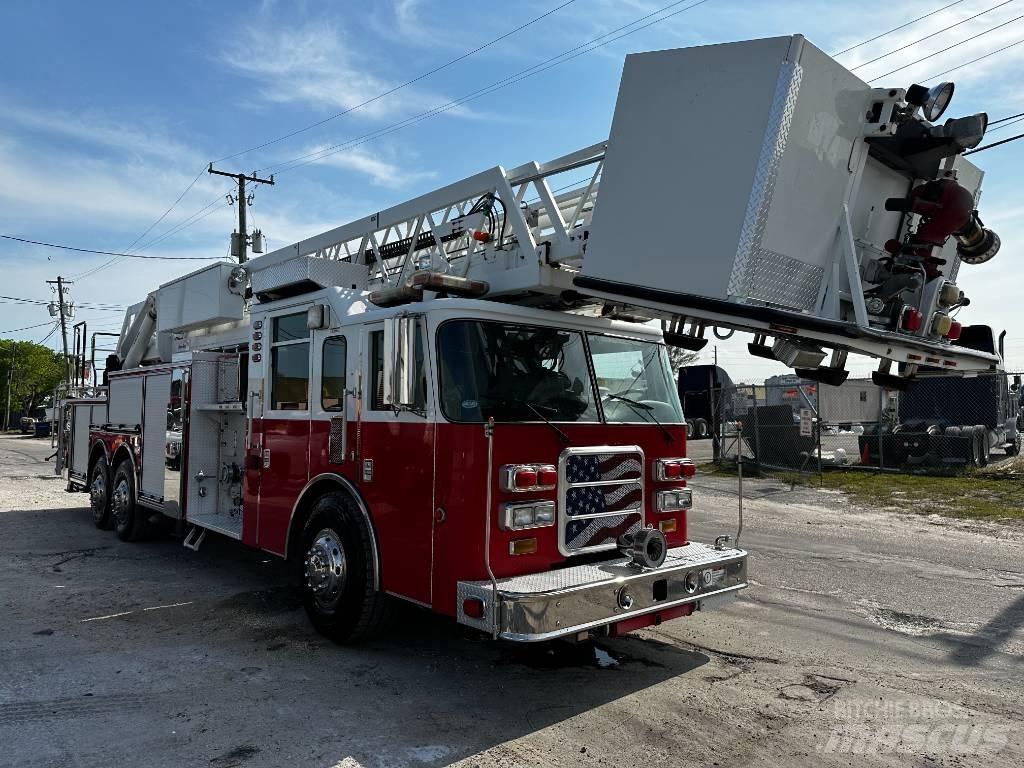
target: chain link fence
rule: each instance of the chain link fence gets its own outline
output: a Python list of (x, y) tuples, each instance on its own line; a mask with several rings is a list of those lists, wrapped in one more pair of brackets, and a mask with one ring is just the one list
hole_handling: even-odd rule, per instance
[[(832, 468), (862, 469), (947, 474), (1006, 460), (1021, 452), (1022, 392), (1020, 373), (1001, 373), (964, 377), (919, 377), (904, 391), (887, 390), (873, 384), (870, 379), (849, 379), (839, 388), (792, 376), (776, 376), (760, 384), (742, 384), (711, 387), (703, 394), (711, 403), (711, 422), (705, 430), (713, 445), (714, 462), (733, 463), (742, 454), (746, 464), (764, 472), (819, 473)], [(691, 440), (703, 437), (696, 424), (691, 429)], [(684, 401), (693, 400), (700, 393), (685, 393)]]

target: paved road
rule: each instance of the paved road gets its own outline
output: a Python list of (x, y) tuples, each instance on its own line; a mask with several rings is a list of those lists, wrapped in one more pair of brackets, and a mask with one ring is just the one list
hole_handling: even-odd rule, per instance
[[(413, 609), (393, 638), (373, 645), (346, 649), (321, 640), (285, 588), (278, 561), (214, 536), (195, 554), (170, 539), (129, 545), (92, 526), (83, 495), (68, 495), (45, 463), (46, 441), (0, 436), (0, 766), (333, 766), (774, 765), (952, 765), (1019, 766), (1024, 760), (1020, 723), (1024, 720), (1024, 537), (1006, 528), (952, 526), (931, 520), (854, 511), (837, 495), (750, 482), (742, 544), (751, 551), (752, 588), (730, 606), (595, 645), (519, 649), (495, 644)], [(731, 480), (698, 478), (694, 538), (734, 531), (736, 498)]]

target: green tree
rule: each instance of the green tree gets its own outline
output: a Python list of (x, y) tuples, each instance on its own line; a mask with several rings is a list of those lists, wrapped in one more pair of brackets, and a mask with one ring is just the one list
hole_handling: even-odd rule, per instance
[(12, 424), (16, 413), (29, 414), (41, 405), (63, 379), (65, 369), (63, 355), (35, 342), (3, 339), (0, 344), (0, 409), (6, 406), (9, 383), (11, 400)]

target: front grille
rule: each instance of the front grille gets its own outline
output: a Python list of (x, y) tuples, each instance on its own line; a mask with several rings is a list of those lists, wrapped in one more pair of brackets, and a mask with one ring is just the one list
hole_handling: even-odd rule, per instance
[(601, 447), (568, 448), (559, 460), (559, 547), (562, 554), (567, 555), (615, 548), (618, 536), (641, 529), (644, 519), (644, 458), (642, 450), (637, 446), (619, 447)]

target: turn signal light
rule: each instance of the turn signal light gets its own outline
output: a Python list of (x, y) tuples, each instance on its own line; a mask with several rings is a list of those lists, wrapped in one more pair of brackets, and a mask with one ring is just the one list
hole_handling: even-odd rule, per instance
[(949, 331), (944, 336), (951, 341), (955, 341), (959, 339), (962, 331), (962, 324), (956, 321), (952, 321)]
[(696, 466), (690, 459), (682, 458), (676, 458), (672, 459), (659, 459), (654, 462), (654, 479), (658, 481), (677, 481), (687, 478), (693, 477), (696, 473)]
[(677, 529), (677, 521), (673, 518), (659, 521), (659, 529), (664, 533), (674, 533)]
[(510, 541), (509, 546), (510, 555), (515, 555), (536, 554), (538, 547), (537, 538), (525, 538), (523, 539), (514, 539)]
[(907, 331), (914, 332), (919, 331), (923, 324), (924, 317), (922, 313), (914, 307), (909, 306), (905, 306), (901, 312), (899, 324), (900, 328)]

